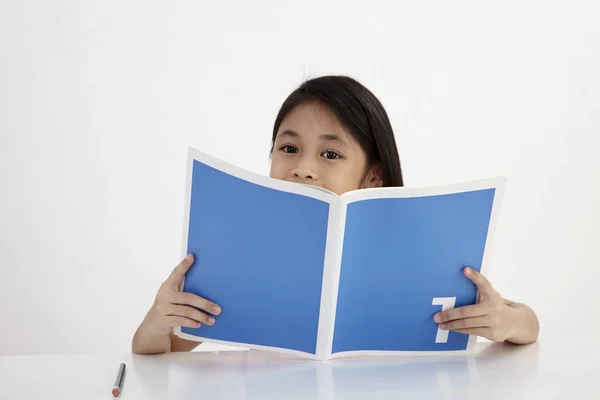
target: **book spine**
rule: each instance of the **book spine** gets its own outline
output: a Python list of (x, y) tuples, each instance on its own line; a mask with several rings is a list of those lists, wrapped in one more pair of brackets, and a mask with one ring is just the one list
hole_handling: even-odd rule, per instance
[(340, 227), (341, 205), (340, 198), (331, 199), (330, 206), (326, 243), (321, 296), (321, 303), (319, 319), (317, 342), (317, 357), (323, 360), (328, 359), (331, 352), (331, 342), (333, 331), (333, 320), (334, 316), (332, 313), (335, 307), (337, 288), (337, 282), (336, 280), (339, 276), (336, 265), (340, 257), (339, 248), (339, 238), (341, 231)]
[(331, 299), (329, 309), (329, 324), (327, 344), (327, 358), (331, 357), (335, 326), (335, 319), (337, 306), (338, 292), (344, 241), (346, 214), (346, 208), (347, 204), (342, 198), (338, 204), (336, 215), (336, 224), (334, 250), (331, 268), (331, 288), (330, 293)]

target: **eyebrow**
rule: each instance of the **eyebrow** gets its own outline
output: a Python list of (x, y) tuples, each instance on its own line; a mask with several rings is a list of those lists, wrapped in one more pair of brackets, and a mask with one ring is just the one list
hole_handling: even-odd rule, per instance
[[(323, 134), (319, 136), (319, 139), (326, 141), (335, 141), (345, 145), (345, 141), (338, 135), (330, 134)], [(284, 136), (297, 137), (301, 136), (298, 133), (292, 130), (283, 130), (279, 135), (280, 136)]]

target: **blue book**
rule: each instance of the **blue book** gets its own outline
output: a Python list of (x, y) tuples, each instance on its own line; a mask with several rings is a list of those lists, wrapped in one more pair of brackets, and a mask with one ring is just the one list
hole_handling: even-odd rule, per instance
[(182, 289), (213, 301), (223, 308), (214, 325), (176, 329), (176, 335), (189, 340), (284, 352), (321, 360), (364, 354), (446, 354), (471, 351), (477, 337), (439, 329), (432, 316), (443, 309), (475, 304), (478, 289), (462, 272), (466, 265), (485, 274), (490, 255), (491, 238), (497, 221), (505, 181), (503, 177), (432, 187), (406, 187), (365, 189), (348, 192), (341, 196), (320, 188), (278, 180), (247, 171), (190, 148), (188, 156), (182, 255), (194, 254), (195, 262), (186, 275)]

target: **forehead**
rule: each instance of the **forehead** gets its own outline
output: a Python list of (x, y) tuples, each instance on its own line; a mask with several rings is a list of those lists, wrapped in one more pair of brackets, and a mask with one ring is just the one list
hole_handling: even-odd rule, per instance
[(297, 133), (297, 136), (304, 138), (317, 138), (324, 135), (334, 135), (339, 137), (348, 141), (352, 141), (352, 135), (348, 132), (328, 106), (318, 102), (302, 103), (294, 108), (285, 116), (278, 130), (278, 137), (282, 132), (291, 131)]

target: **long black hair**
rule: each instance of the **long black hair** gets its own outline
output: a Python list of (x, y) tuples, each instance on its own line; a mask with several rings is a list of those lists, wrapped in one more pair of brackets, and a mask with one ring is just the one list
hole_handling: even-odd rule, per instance
[(387, 114), (383, 106), (373, 93), (355, 79), (345, 76), (322, 76), (304, 82), (288, 96), (282, 105), (275, 120), (273, 131), (271, 153), (281, 123), (288, 113), (293, 110), (296, 106), (313, 101), (317, 101), (327, 105), (342, 124), (351, 134), (367, 155), (368, 165), (379, 164), (383, 170), (383, 187), (403, 186), (403, 179), (397, 147), (392, 127)]

